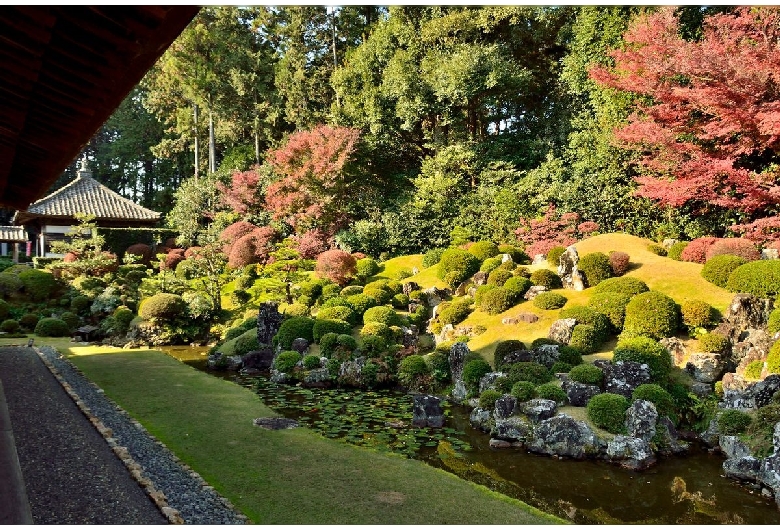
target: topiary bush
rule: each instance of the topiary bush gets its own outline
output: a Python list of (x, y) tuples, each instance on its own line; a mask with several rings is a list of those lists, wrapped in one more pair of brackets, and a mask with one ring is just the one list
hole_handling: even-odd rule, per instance
[(729, 291), (753, 294), (759, 298), (776, 298), (780, 289), (780, 260), (761, 260), (746, 263), (740, 266), (733, 271), (728, 280), (726, 287)]
[(752, 421), (751, 415), (738, 409), (726, 409), (719, 414), (716, 420), (719, 432), (725, 435), (737, 435), (745, 432)]
[(70, 330), (67, 324), (59, 318), (47, 317), (39, 320), (36, 325), (34, 331), (35, 334), (41, 337), (62, 337), (69, 336)]
[(515, 305), (515, 298), (511, 291), (503, 287), (494, 287), (482, 295), (479, 306), (482, 311), (491, 315), (499, 314), (509, 309)]
[(477, 393), (479, 386), (479, 382), (482, 377), (492, 371), (490, 364), (482, 358), (478, 359), (473, 359), (467, 362), (464, 366), (462, 374), (462, 379), (469, 393)]
[(717, 333), (705, 333), (698, 337), (700, 351), (706, 353), (726, 353), (730, 345), (729, 339), (726, 337)]
[(657, 384), (650, 383), (640, 385), (632, 392), (632, 401), (643, 400), (651, 402), (655, 405), (656, 409), (660, 417), (668, 417), (674, 420), (676, 417), (676, 409), (673, 397), (667, 390)]
[(530, 261), (528, 256), (523, 250), (523, 249), (517, 246), (508, 244), (498, 244), (499, 254), (507, 254), (511, 257), (512, 261), (516, 264), (521, 264), (526, 263)]
[(558, 361), (566, 363), (572, 366), (577, 366), (583, 363), (582, 356), (581, 352), (576, 348), (570, 346), (564, 345), (559, 345), (559, 352)]
[(245, 332), (234, 339), (235, 340), (232, 351), (232, 355), (242, 356), (251, 351), (257, 350), (259, 346), (257, 335), (257, 331), (254, 329), (250, 329)]
[(321, 368), (321, 360), (319, 356), (309, 354), (311, 355), (306, 355), (303, 359), (303, 365), (304, 369), (309, 370), (313, 370)]
[(633, 277), (622, 276), (624, 277), (610, 278), (599, 283), (599, 285), (594, 288), (594, 293), (601, 293), (608, 292), (625, 294), (632, 297), (650, 290), (644, 281)]
[(764, 361), (760, 360), (755, 360), (748, 364), (744, 371), (744, 378), (751, 380), (757, 380), (761, 379), (761, 374), (763, 370), (764, 365)]
[(719, 240), (707, 249), (706, 254), (706, 261), (718, 256), (725, 255), (732, 255), (741, 257), (747, 261), (755, 261), (761, 259), (761, 253), (753, 242), (744, 238), (724, 238)]
[(334, 319), (328, 320), (316, 318), (312, 329), (313, 340), (319, 343), (320, 338), (327, 333), (350, 334), (352, 330), (352, 325), (346, 321)]
[(613, 434), (618, 434), (625, 431), (625, 414), (629, 406), (629, 402), (624, 396), (610, 393), (602, 393), (594, 396), (589, 400), (586, 409), (588, 417), (593, 424)]
[(569, 379), (573, 381), (585, 384), (596, 385), (600, 386), (602, 384), (604, 377), (603, 371), (599, 368), (592, 364), (586, 364), (581, 364), (573, 367), (569, 373)]
[(698, 328), (707, 328), (711, 327), (715, 324), (716, 314), (715, 310), (712, 306), (705, 302), (700, 300), (687, 300), (681, 304), (681, 314), (683, 324), (691, 330)]
[(18, 292), (22, 289), (22, 283), (16, 274), (5, 272), (0, 273), (0, 294), (5, 297), (8, 297)]
[(292, 372), (301, 360), (301, 354), (296, 351), (291, 351), (281, 351), (274, 361), (274, 368), (280, 372), (284, 373), (288, 373)]
[(628, 272), (630, 265), (630, 257), (627, 253), (620, 251), (611, 251), (608, 256), (610, 265), (612, 270), (613, 276), (619, 277)]
[(36, 269), (30, 269), (19, 273), (18, 278), (22, 282), (23, 290), (32, 301), (44, 301), (51, 298), (57, 286), (57, 281), (51, 273)]
[(680, 241), (673, 244), (667, 251), (667, 257), (676, 261), (681, 261), (681, 256), (686, 247), (687, 247), (690, 242)]
[(552, 292), (542, 292), (535, 297), (533, 301), (534, 306), (540, 309), (547, 310), (553, 310), (562, 308), (567, 303), (568, 299), (564, 296), (558, 293)]
[(283, 308), (282, 313), (287, 317), (309, 317), (311, 313), (309, 306), (295, 302), (287, 305)]
[(767, 331), (771, 334), (780, 332), (780, 307), (773, 309), (768, 318)]
[(512, 385), (510, 393), (520, 402), (525, 402), (535, 398), (536, 396), (536, 385), (529, 381), (518, 381)]
[(721, 288), (726, 288), (730, 276), (736, 269), (748, 262), (740, 256), (730, 255), (726, 255), (714, 256), (705, 263), (700, 273), (703, 278), (709, 282)]
[(702, 264), (706, 262), (706, 254), (709, 248), (719, 240), (719, 238), (713, 237), (700, 237), (689, 242), (680, 254), (680, 260)]
[(573, 329), (569, 345), (578, 349), (585, 355), (597, 352), (602, 342), (601, 338), (593, 326), (585, 324), (577, 324)]
[(503, 286), (513, 297), (517, 301), (521, 300), (532, 284), (531, 280), (525, 277), (519, 276), (514, 276), (505, 281)]
[(480, 272), (484, 272), (489, 274), (489, 273), (498, 268), (503, 264), (500, 257), (487, 258), (489, 259), (484, 260), (480, 267)]
[(382, 337), (386, 342), (391, 343), (393, 336), (393, 332), (389, 325), (379, 322), (369, 322), (362, 327), (360, 331), (360, 337), (373, 336)]
[(345, 298), (345, 299), (351, 296), (360, 294), (363, 292), (364, 286), (360, 285), (349, 285), (340, 290), (339, 296)]
[(423, 356), (414, 354), (403, 358), (399, 364), (398, 371), (398, 379), (400, 383), (407, 387), (414, 388), (418, 387), (419, 379), (430, 374), (430, 369)]
[(489, 241), (480, 241), (475, 243), (468, 248), (468, 252), (473, 255), (481, 262), (489, 258), (496, 257), (499, 253), (499, 249), (497, 245)]
[[(316, 318), (322, 320), (339, 320), (346, 321), (353, 325), (358, 324), (358, 315), (351, 307), (343, 306), (328, 306), (320, 309), (316, 314)], [(348, 302), (344, 301), (345, 305)]]
[(561, 278), (554, 272), (548, 269), (537, 269), (531, 273), (530, 280), (532, 285), (543, 286), (549, 290), (562, 288)]
[(367, 358), (375, 358), (380, 357), (387, 352), (388, 346), (387, 341), (382, 336), (376, 335), (361, 335), (360, 345), (360, 349)]
[(400, 325), (400, 319), (397, 313), (392, 308), (384, 306), (375, 306), (366, 310), (363, 315), (363, 323), (367, 324), (371, 322), (378, 322), (389, 326)]
[(553, 377), (544, 365), (534, 362), (519, 362), (511, 365), (507, 371), (507, 375), (513, 382), (524, 381), (528, 381), (537, 386), (551, 381)]
[(284, 350), (289, 350), (292, 346), (292, 342), (297, 338), (302, 338), (306, 340), (310, 343), (314, 341), (313, 330), (315, 320), (308, 317), (292, 317), (283, 321), (277, 333), (272, 340), (274, 346), (278, 345)]
[(68, 311), (65, 311), (58, 316), (58, 318), (66, 323), (71, 331), (75, 330), (79, 326), (81, 321), (79, 317), (73, 313)]
[(451, 287), (455, 287), (478, 272), (481, 262), (479, 259), (469, 252), (455, 248), (450, 248), (443, 253), (439, 262), (437, 272), (437, 277), (447, 283)]
[(766, 360), (767, 370), (770, 373), (776, 374), (780, 373), (780, 340), (774, 343), (770, 350)]
[(674, 300), (659, 291), (650, 291), (634, 296), (627, 305), (624, 323), (623, 334), (630, 336), (646, 336), (657, 339), (669, 337), (675, 334), (679, 328), (680, 322), (680, 309)]
[(551, 374), (566, 374), (570, 372), (573, 366), (567, 363), (559, 361), (557, 361), (551, 366), (550, 371)]
[(556, 383), (550, 382), (538, 386), (536, 389), (537, 398), (555, 401), (557, 404), (562, 405), (566, 403), (567, 397), (566, 392)]
[(491, 389), (487, 389), (480, 394), (479, 399), (479, 407), (485, 410), (491, 410), (495, 408), (495, 404), (498, 399), (502, 397), (502, 395), (499, 391)]
[(664, 381), (670, 373), (672, 368), (672, 361), (670, 353), (662, 344), (648, 337), (636, 337), (632, 338), (625, 338), (618, 341), (613, 354), (613, 362), (624, 361), (632, 361), (647, 364), (650, 370), (651, 379), (654, 381)]
[(494, 351), (494, 366), (498, 369), (504, 365), (504, 360), (506, 356), (514, 352), (526, 349), (525, 344), (521, 341), (513, 339), (499, 341), (497, 344)]
[(454, 325), (459, 323), (466, 319), (472, 310), (471, 305), (471, 300), (467, 298), (459, 298), (454, 300), (442, 309), (437, 316), (437, 318), (441, 324), (445, 325), (450, 324)]
[(23, 329), (31, 331), (34, 330), (40, 319), (39, 315), (30, 313), (28, 313), (23, 315), (19, 318), (19, 322)]
[(169, 293), (158, 293), (142, 301), (139, 310), (139, 315), (145, 320), (161, 322), (169, 322), (181, 317), (186, 316), (187, 305), (184, 301), (181, 296)]
[(513, 277), (513, 275), (511, 272), (501, 268), (498, 268), (489, 273), (487, 283), (489, 285), (503, 286), (505, 282), (509, 279)]
[(346, 300), (348, 304), (361, 318), (368, 309), (378, 305), (378, 301), (374, 298), (366, 294), (355, 294), (347, 297)]
[(603, 314), (610, 322), (612, 331), (619, 334), (622, 331), (625, 318), (626, 307), (631, 299), (630, 295), (618, 292), (601, 292), (593, 295), (588, 302), (588, 307), (599, 313)]
[(428, 251), (424, 254), (422, 262), (423, 267), (427, 268), (435, 265), (439, 263), (442, 254), (444, 253), (445, 249), (441, 248), (436, 248)]
[(10, 334), (18, 333), (21, 329), (19, 322), (13, 319), (6, 319), (0, 323), (0, 331), (7, 333), (12, 333)]
[(574, 318), (578, 324), (585, 324), (593, 327), (600, 342), (604, 341), (609, 337), (611, 326), (609, 319), (604, 315), (586, 306), (573, 306), (560, 311), (559, 318), (563, 319)]
[(380, 267), (378, 263), (373, 258), (367, 257), (356, 261), (356, 277), (359, 279), (364, 280), (376, 274), (380, 271)]
[(594, 252), (583, 255), (580, 259), (578, 265), (579, 270), (584, 274), (588, 285), (592, 287), (596, 286), (602, 281), (612, 277), (613, 273), (609, 258), (606, 254), (599, 252)]
[(655, 243), (651, 243), (653, 244), (648, 245), (647, 250), (652, 253), (661, 256), (667, 256), (667, 249), (661, 245)]
[(566, 251), (565, 247), (561, 246), (555, 246), (549, 250), (547, 254), (546, 259), (549, 265), (553, 267), (558, 267), (560, 263), (560, 258)]

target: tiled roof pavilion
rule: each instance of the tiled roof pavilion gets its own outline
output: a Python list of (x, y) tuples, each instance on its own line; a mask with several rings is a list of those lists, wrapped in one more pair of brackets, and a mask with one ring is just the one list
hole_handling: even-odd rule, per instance
[(143, 207), (111, 190), (91, 177), (91, 172), (82, 164), (82, 168), (75, 180), (51, 194), (31, 204), (26, 210), (17, 212), (14, 216), (14, 224), (24, 224), (36, 218), (73, 218), (76, 213), (93, 214), (97, 222), (104, 221), (124, 222), (136, 226), (151, 226), (158, 222), (161, 214)]

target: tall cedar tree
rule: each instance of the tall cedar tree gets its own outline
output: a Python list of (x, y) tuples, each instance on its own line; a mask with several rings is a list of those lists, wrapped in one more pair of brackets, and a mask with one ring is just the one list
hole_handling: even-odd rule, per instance
[(705, 21), (701, 40), (690, 42), (680, 37), (680, 28), (672, 6), (636, 19), (625, 35), (626, 48), (613, 51), (615, 69), (595, 65), (589, 74), (598, 83), (640, 95), (636, 111), (625, 126), (616, 130), (616, 138), (625, 145), (641, 149), (644, 156), (640, 162), (647, 173), (638, 179), (640, 195), (672, 207), (687, 205), (702, 208), (715, 207), (735, 210), (748, 219), (778, 219), (780, 199), (780, 93), (778, 89), (780, 66), (780, 10), (776, 7), (738, 8), (735, 13), (710, 16)]

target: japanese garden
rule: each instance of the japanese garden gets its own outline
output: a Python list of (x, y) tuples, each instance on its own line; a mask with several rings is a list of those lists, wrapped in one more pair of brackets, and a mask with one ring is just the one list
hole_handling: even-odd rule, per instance
[[(41, 201), (12, 218), (40, 238), (18, 256), (0, 257), (0, 345), (34, 344), (63, 377), (80, 373), (223, 498), (242, 521), (258, 524), (771, 524), (780, 520), (780, 92), (780, 9), (773, 7), (682, 6), (346, 6), (204, 7)], [(46, 230), (77, 197), (115, 206), (110, 220), (76, 205), (66, 234)], [(165, 512), (171, 522), (194, 522), (169, 494)], [(147, 487), (165, 488), (139, 471)]]

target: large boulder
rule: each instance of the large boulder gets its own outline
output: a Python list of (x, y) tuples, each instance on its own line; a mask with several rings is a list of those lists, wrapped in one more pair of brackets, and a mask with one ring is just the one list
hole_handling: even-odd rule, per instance
[(657, 459), (651, 448), (648, 440), (622, 435), (618, 435), (607, 444), (607, 456), (610, 461), (617, 463), (622, 467), (633, 470), (645, 470), (655, 463)]
[(531, 422), (536, 423), (553, 417), (557, 410), (557, 404), (555, 401), (544, 399), (533, 399), (522, 404), (522, 411), (528, 418)]
[(251, 351), (245, 354), (242, 359), (244, 368), (247, 369), (265, 372), (271, 369), (274, 360), (275, 352), (271, 345), (263, 345), (257, 350)]
[(403, 294), (409, 296), (412, 292), (420, 290), (420, 286), (416, 283), (412, 281), (409, 281), (402, 284), (402, 290)]
[(491, 438), (514, 443), (524, 443), (533, 436), (533, 426), (525, 418), (515, 416), (502, 419), (496, 418), (493, 428), (490, 433)]
[(562, 389), (566, 392), (568, 401), (572, 406), (585, 407), (591, 398), (596, 395), (601, 393), (600, 388), (596, 385), (587, 384), (569, 380), (567, 379), (562, 384)]
[(294, 339), (291, 344), (291, 350), (299, 353), (303, 355), (308, 351), (309, 347), (309, 342), (307, 339), (299, 337)]
[(446, 289), (440, 289), (435, 287), (431, 287), (422, 291), (425, 299), (429, 307), (433, 308), (438, 305), (449, 296), (450, 292)]
[(329, 370), (324, 367), (305, 371), (302, 378), (301, 385), (305, 387), (324, 388), (329, 387), (331, 383), (331, 378)]
[(593, 431), (586, 423), (575, 420), (566, 414), (561, 413), (551, 418), (543, 421), (534, 427), (534, 437), (528, 441), (527, 446), (529, 451), (542, 454), (555, 455), (577, 459), (584, 459), (588, 457), (597, 455), (603, 451), (606, 444)]
[(679, 339), (675, 337), (667, 337), (660, 340), (659, 343), (665, 347), (670, 352), (674, 365), (681, 365), (687, 354), (687, 350), (683, 342)]
[(359, 387), (363, 385), (362, 374), (362, 370), (367, 361), (366, 357), (359, 357), (355, 359), (343, 362), (339, 368), (338, 376), (338, 380), (341, 385), (355, 387)]
[(667, 417), (661, 417), (656, 424), (656, 433), (655, 437), (656, 449), (658, 453), (665, 456), (676, 455), (681, 455), (687, 453), (690, 445), (686, 442), (680, 440), (680, 436), (671, 420)]
[(502, 324), (509, 325), (514, 325), (523, 323), (530, 324), (537, 322), (539, 320), (539, 316), (533, 313), (520, 313), (512, 317), (506, 317), (502, 319)]
[(568, 344), (571, 339), (573, 330), (577, 323), (576, 319), (572, 318), (568, 318), (566, 319), (559, 319), (553, 322), (548, 332), (548, 338), (557, 342), (564, 344)]
[(502, 419), (506, 419), (514, 415), (518, 403), (516, 398), (510, 394), (505, 394), (495, 401), (495, 405), (494, 416), (496, 420)]
[(727, 367), (730, 370), (734, 370), (741, 374), (744, 373), (744, 369), (752, 360), (762, 360), (766, 358), (775, 340), (765, 329), (748, 329), (741, 333), (738, 341), (733, 344), (731, 351), (730, 362)]
[(564, 288), (571, 289), (577, 291), (581, 291), (588, 287), (586, 279), (584, 275), (578, 268), (579, 257), (575, 246), (569, 246), (559, 259), (558, 272)]
[(488, 389), (495, 390), (495, 384), (496, 380), (500, 378), (505, 376), (506, 374), (502, 372), (490, 372), (482, 377), (479, 382), (479, 392), (481, 393)]
[(480, 271), (475, 274), (472, 279), (473, 281), (473, 285), (478, 286), (487, 285), (488, 273), (483, 271)]
[(636, 400), (631, 405), (626, 412), (626, 416), (625, 423), (627, 432), (630, 437), (648, 442), (656, 435), (656, 424), (659, 417), (655, 406), (652, 402), (644, 400)]
[(529, 288), (524, 295), (524, 299), (530, 301), (534, 300), (538, 295), (549, 290), (546, 286), (542, 286), (534, 285)]
[(686, 364), (685, 369), (696, 381), (704, 383), (713, 383), (721, 378), (725, 370), (725, 364), (720, 354), (716, 353), (692, 353), (689, 358)]
[(415, 395), (414, 399), (412, 424), (417, 427), (424, 427), (441, 428), (444, 424), (444, 413), (441, 404), (441, 398), (430, 395)]
[(732, 408), (753, 409), (762, 407), (770, 403), (775, 392), (780, 391), (780, 375), (776, 374), (772, 374), (768, 376), (763, 380), (755, 383), (746, 382), (734, 374), (725, 374), (723, 387), (724, 394), (721, 400), (721, 406), (728, 408)]
[(758, 329), (765, 328), (773, 305), (771, 300), (767, 299), (762, 299), (750, 294), (741, 293), (735, 295), (722, 319), (726, 322), (735, 326), (740, 332), (749, 329)]
[(465, 399), (468, 393), (462, 378), (463, 371), (466, 357), (470, 352), (469, 347), (464, 343), (458, 342), (452, 345), (449, 355), (449, 361), (453, 384), (452, 397), (459, 402)]
[(549, 369), (557, 362), (560, 356), (559, 345), (542, 345), (532, 350), (532, 355), (533, 361), (543, 365)]
[(473, 427), (484, 432), (490, 432), (492, 429), (494, 424), (492, 416), (490, 411), (476, 406), (472, 411), (469, 419), (472, 426)]
[(607, 362), (597, 364), (604, 371), (604, 386), (605, 392), (622, 395), (630, 400), (634, 390), (639, 386), (651, 382), (649, 367), (645, 364), (631, 361), (619, 361), (615, 363)]

